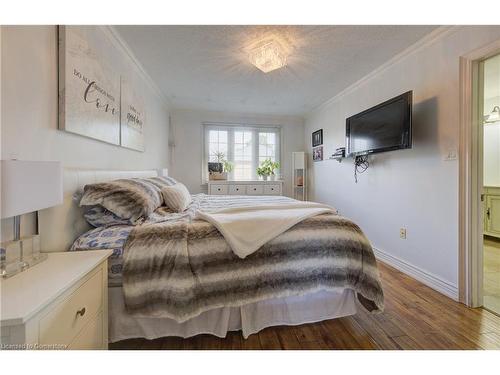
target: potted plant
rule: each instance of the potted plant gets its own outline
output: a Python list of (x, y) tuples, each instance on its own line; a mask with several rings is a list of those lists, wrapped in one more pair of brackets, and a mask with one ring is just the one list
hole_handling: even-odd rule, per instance
[(265, 181), (267, 181), (268, 176), (268, 172), (266, 168), (261, 166), (256, 169), (256, 171), (257, 175), (263, 179)]
[(267, 180), (270, 175), (273, 181), (275, 177), (275, 172), (278, 169), (280, 165), (278, 162), (274, 162), (270, 159), (265, 159), (260, 165), (257, 169), (256, 171), (258, 176), (262, 177), (264, 181), (268, 181)]
[(271, 180), (274, 181), (276, 177), (275, 171), (276, 172), (280, 167), (280, 163), (278, 162), (271, 162), (270, 166), (272, 170), (271, 176)]
[(225, 159), (225, 154), (221, 152), (216, 152), (212, 155), (214, 155), (218, 162), (208, 162), (209, 178), (211, 180), (227, 180), (227, 173), (231, 172), (234, 168), (233, 164)]
[(232, 172), (234, 168), (234, 164), (231, 162), (224, 159), (223, 162), (223, 172), (227, 174), (228, 173)]

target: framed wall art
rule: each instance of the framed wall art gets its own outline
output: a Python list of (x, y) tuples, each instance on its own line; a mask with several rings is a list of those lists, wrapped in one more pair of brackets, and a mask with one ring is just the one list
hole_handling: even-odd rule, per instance
[(105, 50), (113, 47), (110, 41), (103, 37), (98, 29), (87, 27), (59, 26), (59, 127), (63, 130), (117, 145), (120, 145), (120, 75), (102, 56)]
[(323, 161), (323, 146), (318, 146), (313, 148), (313, 161), (315, 162), (319, 161)]
[(110, 34), (102, 26), (58, 26), (59, 58), (59, 129), (101, 141), (139, 151), (144, 151), (144, 129), (146, 122), (146, 109), (141, 79), (131, 58), (114, 43)]
[(144, 95), (141, 95), (129, 79), (122, 77), (121, 84), (121, 124), (120, 128), (121, 132), (121, 146), (144, 152), (144, 135), (145, 113)]
[(312, 147), (316, 147), (322, 145), (323, 143), (323, 130), (321, 129), (312, 133)]

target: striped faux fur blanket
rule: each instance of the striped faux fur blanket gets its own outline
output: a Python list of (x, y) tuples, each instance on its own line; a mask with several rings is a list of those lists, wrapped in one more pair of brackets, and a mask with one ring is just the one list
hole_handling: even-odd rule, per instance
[(306, 294), (322, 290), (337, 291), (348, 288), (356, 291), (359, 301), (370, 311), (381, 311), (383, 307), (383, 295), (375, 259), (369, 242), (357, 225), (344, 217), (329, 213), (306, 219), (264, 245), (256, 252), (243, 259), (236, 256), (217, 229), (207, 222), (193, 219), (197, 210), (210, 211), (224, 207), (281, 202), (291, 199), (280, 197), (207, 196), (202, 194), (194, 196), (193, 203), (186, 215), (176, 216), (175, 220), (161, 219), (159, 214), (155, 223), (138, 226), (133, 229), (125, 246), (123, 277), (123, 287), (126, 306), (129, 312), (137, 316), (156, 317), (168, 317), (182, 322), (211, 309), (227, 306), (239, 306), (267, 299)]

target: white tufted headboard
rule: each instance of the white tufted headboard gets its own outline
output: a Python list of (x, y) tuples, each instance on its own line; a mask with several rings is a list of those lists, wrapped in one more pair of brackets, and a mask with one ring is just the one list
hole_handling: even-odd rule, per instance
[(63, 182), (64, 200), (62, 205), (39, 211), (39, 229), (41, 244), (41, 251), (47, 252), (67, 251), (77, 237), (92, 228), (85, 220), (83, 216), (83, 210), (79, 207), (78, 202), (74, 197), (75, 193), (81, 193), (86, 184), (109, 181), (124, 178), (142, 177), (142, 178), (158, 176), (158, 170), (128, 171), (103, 170), (63, 169)]

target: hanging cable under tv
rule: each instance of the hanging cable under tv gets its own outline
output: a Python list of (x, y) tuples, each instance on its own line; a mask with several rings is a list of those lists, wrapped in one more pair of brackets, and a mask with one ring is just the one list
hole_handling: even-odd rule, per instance
[(366, 171), (369, 167), (368, 155), (359, 155), (354, 157), (354, 171), (355, 183), (359, 182), (358, 181), (358, 177), (357, 175), (362, 173)]

